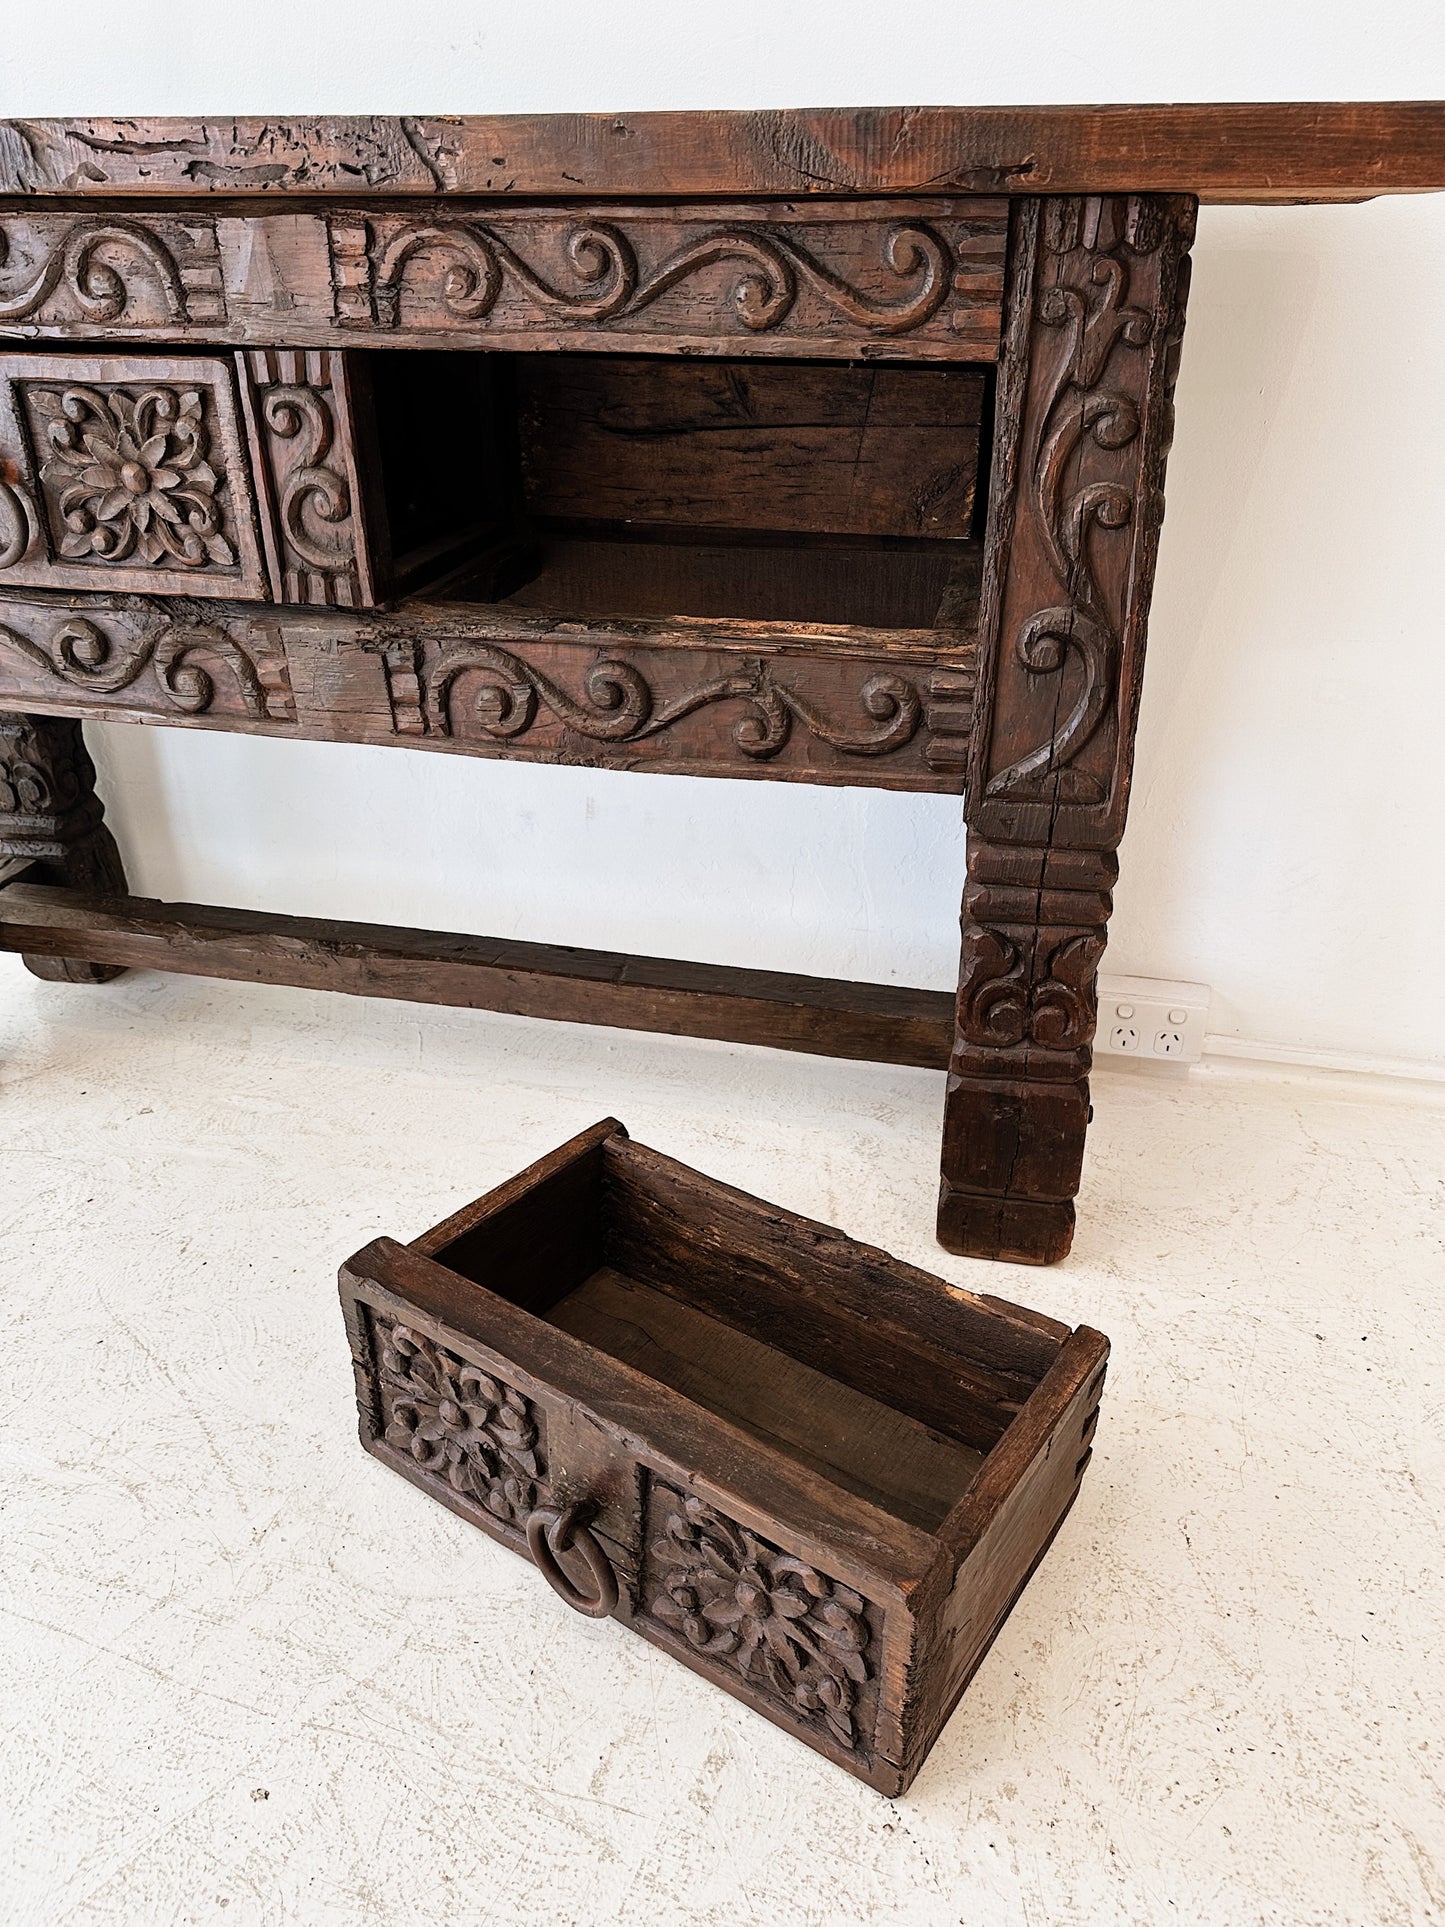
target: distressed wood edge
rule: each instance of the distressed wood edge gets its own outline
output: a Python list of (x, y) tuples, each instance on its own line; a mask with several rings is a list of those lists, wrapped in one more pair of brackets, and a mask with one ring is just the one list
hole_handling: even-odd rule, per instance
[(1198, 192), (1203, 200), (1277, 202), (1366, 198), (1380, 193), (1445, 190), (1445, 102), (1424, 101), (853, 107), (523, 116), (173, 117), (14, 119), (0, 124), (0, 192), (21, 196), (197, 198), (215, 194), (302, 199), (344, 191), (362, 202), (464, 194), (578, 200), (608, 196), (843, 196), (948, 193)]
[(627, 1138), (627, 1128), (617, 1119), (610, 1116), (578, 1133), (554, 1150), (537, 1159), (520, 1172), (459, 1209), (414, 1240), (407, 1241), (407, 1248), (432, 1260), (441, 1249), (511, 1208), (555, 1175), (581, 1161), (612, 1137)]
[(1019, 1485), (1025, 1471), (1041, 1451), (1046, 1451), (1081, 1389), (1103, 1374), (1110, 1354), (1110, 1340), (1092, 1327), (1080, 1326), (1070, 1331), (1052, 1365), (985, 1461), (973, 1483), (941, 1527), (939, 1535), (949, 1546), (967, 1551), (976, 1546)]
[[(375, 610), (0, 587), (0, 704), (14, 710), (89, 720), (425, 749), (473, 758), (941, 794), (961, 793), (971, 728), (976, 649), (968, 626), (922, 629), (701, 617), (572, 617), (418, 596)], [(420, 699), (397, 669), (417, 649), (437, 654), (459, 647), (514, 655), (549, 712), (556, 665), (534, 661), (534, 652), (562, 651), (585, 674), (587, 652), (621, 656), (649, 690), (654, 677), (685, 674), (687, 658), (721, 657), (741, 686), (714, 699), (753, 706), (778, 684), (788, 712), (788, 738), (766, 754), (743, 753), (732, 730), (672, 738), (673, 725), (623, 737), (571, 728), (564, 714), (538, 736), (454, 731), (407, 709)], [(845, 676), (899, 678), (903, 705), (886, 724), (848, 706), (809, 713), (819, 699), (789, 678)], [(138, 680), (163, 638), (213, 675), (227, 705), (185, 703)], [(83, 673), (55, 666), (59, 639), (74, 625), (88, 627), (109, 658), (134, 657), (138, 666), (130, 678), (92, 689)], [(335, 706), (313, 680), (332, 650), (381, 661), (368, 699)], [(857, 723), (898, 737), (884, 746), (851, 744), (846, 731)], [(16, 648), (37, 663), (53, 659), (48, 676), (15, 659)], [(253, 686), (243, 715), (236, 694), (237, 678)]]
[(780, 1235), (804, 1260), (821, 1250), (831, 1262), (862, 1267), (887, 1275), (903, 1291), (922, 1295), (937, 1294), (961, 1313), (974, 1314), (981, 1329), (1007, 1330), (1020, 1354), (1043, 1379), (1053, 1368), (1059, 1346), (1071, 1336), (1069, 1326), (1036, 1313), (1019, 1314), (1004, 1300), (990, 1299), (908, 1263), (835, 1227), (716, 1179), (627, 1136), (610, 1146), (610, 1156), (645, 1177), (650, 1170), (694, 1193), (705, 1206), (709, 1199), (722, 1200), (772, 1235)]

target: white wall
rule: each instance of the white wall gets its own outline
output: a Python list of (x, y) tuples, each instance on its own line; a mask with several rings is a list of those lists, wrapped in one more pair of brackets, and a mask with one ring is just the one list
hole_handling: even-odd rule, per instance
[[(1346, 208), (1202, 211), (1134, 796), (1108, 969), (1211, 982), (1219, 1034), (1289, 1050), (1445, 1066), (1445, 857), (1445, 602), (1436, 586), (1445, 510), (1445, 196)], [(1095, 5), (1034, 0), (1007, 26), (1007, 7), (821, 0), (571, 0), (483, 5), (476, 0), (253, 0), (243, 11), (142, 0), (41, 7), (10, 1), (0, 53), (0, 112), (17, 116), (86, 112), (533, 111), (844, 103), (1414, 97), (1445, 94), (1445, 15), (1437, 0), (1396, 0), (1362, 15), (1322, 0)], [(90, 732), (136, 888), (150, 892), (944, 986), (954, 976), (963, 840), (954, 801), (750, 783), (597, 774), (361, 749), (110, 728)]]

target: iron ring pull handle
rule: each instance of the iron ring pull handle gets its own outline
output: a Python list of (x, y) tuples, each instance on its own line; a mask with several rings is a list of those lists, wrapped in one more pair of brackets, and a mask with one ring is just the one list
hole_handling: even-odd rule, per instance
[[(585, 1522), (596, 1509), (584, 1503), (575, 1503), (560, 1511), (552, 1507), (539, 1507), (529, 1515), (525, 1529), (529, 1554), (552, 1588), (570, 1607), (586, 1616), (600, 1619), (611, 1615), (619, 1602), (618, 1578), (606, 1553)], [(594, 1595), (581, 1592), (558, 1563), (558, 1555), (571, 1550), (578, 1552), (588, 1568), (596, 1588)]]

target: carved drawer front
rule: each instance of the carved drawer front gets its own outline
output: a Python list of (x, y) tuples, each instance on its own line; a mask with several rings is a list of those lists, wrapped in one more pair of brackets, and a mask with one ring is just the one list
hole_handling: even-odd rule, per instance
[(255, 599), (267, 597), (268, 584), (234, 372), (230, 357), (0, 355), (0, 584)]
[(365, 1448), (460, 1515), (534, 1561), (565, 1603), (593, 1617), (613, 1617), (861, 1778), (889, 1794), (907, 1787), (1077, 1490), (1096, 1417), (1108, 1343), (1014, 1307), (973, 1298), (826, 1228), (733, 1191), (634, 1143), (608, 1119), (407, 1247), (383, 1237), (349, 1260), (340, 1275)]
[[(265, 348), (224, 355), (0, 355), (0, 589), (28, 587), (208, 597), (305, 605), (371, 607), (450, 565), (477, 537), (464, 508), (434, 498), (454, 463), (437, 461), (436, 445), (456, 433), (475, 387), (456, 358), (388, 356), (379, 428), (372, 358), (361, 352)], [(394, 462), (399, 487), (388, 504), (379, 452), (385, 420), (411, 424)]]

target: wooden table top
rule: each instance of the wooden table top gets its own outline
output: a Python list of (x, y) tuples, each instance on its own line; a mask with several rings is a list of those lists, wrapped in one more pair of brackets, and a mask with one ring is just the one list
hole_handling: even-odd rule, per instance
[(1445, 190), (1445, 101), (1397, 102), (818, 109), (522, 116), (387, 116), (213, 119), (52, 119), (0, 122), (0, 195), (105, 198), (117, 196), (537, 196), (551, 201), (616, 196), (841, 196), (940, 193), (1186, 192), (1212, 203), (1351, 201), (1392, 193)]

